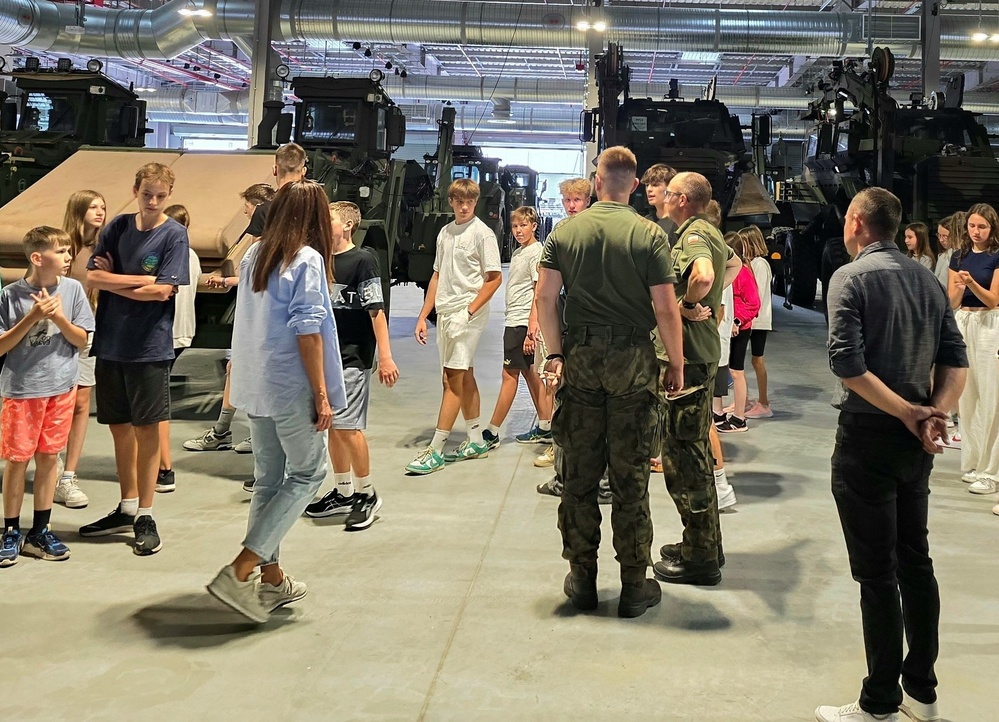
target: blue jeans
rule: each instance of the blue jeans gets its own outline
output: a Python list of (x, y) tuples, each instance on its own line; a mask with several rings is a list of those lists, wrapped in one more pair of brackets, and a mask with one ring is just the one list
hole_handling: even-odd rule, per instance
[(280, 543), (314, 497), (326, 477), (328, 467), (327, 432), (317, 432), (314, 425), (315, 408), (311, 390), (305, 389), (289, 407), (274, 417), (249, 417), (254, 456), (254, 474), (255, 480), (246, 536), (242, 546), (262, 558), (262, 565), (278, 563)]

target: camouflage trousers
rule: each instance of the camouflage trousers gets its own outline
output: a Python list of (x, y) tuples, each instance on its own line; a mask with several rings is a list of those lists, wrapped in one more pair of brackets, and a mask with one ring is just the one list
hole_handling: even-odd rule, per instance
[(600, 539), (601, 513), (598, 504), (598, 489), (603, 470), (608, 469), (612, 501), (613, 542), (624, 583), (644, 580), (651, 561), (652, 526), (648, 498), (649, 460), (659, 442), (660, 400), (658, 394), (658, 366), (651, 340), (645, 331), (620, 327), (570, 327), (564, 341), (565, 366), (553, 426), (553, 437), (563, 451), (556, 462), (564, 485), (557, 521), (563, 538), (563, 557), (574, 565), (595, 566)]
[(709, 440), (713, 387), (717, 364), (684, 364), (684, 389), (687, 393), (675, 398), (667, 399), (663, 423), (662, 460), (666, 487), (678, 510), (683, 526), (682, 555), (685, 560), (699, 562), (716, 560), (721, 543), (718, 503), (713, 472), (713, 459)]

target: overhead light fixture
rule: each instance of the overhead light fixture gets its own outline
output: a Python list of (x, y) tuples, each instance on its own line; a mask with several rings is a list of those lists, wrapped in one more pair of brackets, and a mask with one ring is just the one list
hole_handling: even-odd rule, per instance
[(581, 20), (576, 23), (576, 29), (582, 32), (590, 31), (592, 25), (586, 20)]
[(495, 117), (491, 117), (486, 119), (486, 123), (495, 124), (513, 125), (517, 123), (515, 119)]
[(601, 20), (597, 20), (593, 25), (593, 29), (597, 32), (605, 32), (607, 29), (607, 23)]
[(987, 33), (979, 31), (979, 32), (974, 33), (971, 37), (974, 42), (982, 42), (986, 41), (989, 37)]
[(192, 2), (179, 10), (178, 11), (179, 14), (186, 17), (204, 17), (202, 18), (212, 17), (213, 13), (209, 10), (203, 7), (199, 7)]
[(365, 48), (364, 55), (365, 57), (369, 57), (369, 59), (372, 55), (372, 51), (370, 47), (366, 49)]
[(995, 43), (999, 43), (999, 33), (995, 33), (990, 36), (990, 41)]
[(407, 70), (403, 68), (400, 73), (400, 78), (405, 79), (406, 79), (408, 75)]

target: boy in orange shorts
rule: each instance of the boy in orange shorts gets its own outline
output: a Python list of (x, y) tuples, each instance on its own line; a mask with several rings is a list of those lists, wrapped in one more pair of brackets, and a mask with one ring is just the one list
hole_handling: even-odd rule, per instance
[[(79, 373), (78, 356), (96, 326), (82, 284), (66, 275), (71, 265), (70, 236), (61, 229), (43, 226), (30, 230), (22, 242), (31, 267), (26, 277), (0, 290), (0, 355), (8, 354), (0, 376), (0, 428), (0, 457), (6, 460), (3, 478), (4, 531), (0, 543), (0, 568), (15, 565), (21, 552), (46, 560), (59, 561), (69, 559), (70, 551), (49, 528), (56, 481), (56, 462), (59, 453), (66, 448), (75, 404), (75, 391)], [(25, 471), (32, 457), (35, 461), (33, 524), (26, 535), (21, 533), (19, 519), (25, 491)]]

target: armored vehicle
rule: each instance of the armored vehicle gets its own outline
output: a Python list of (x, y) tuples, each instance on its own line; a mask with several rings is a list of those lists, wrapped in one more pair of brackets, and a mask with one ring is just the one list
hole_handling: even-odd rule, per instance
[(792, 304), (813, 307), (817, 277), (828, 277), (834, 268), (847, 260), (841, 246), (843, 216), (853, 196), (863, 188), (875, 186), (890, 190), (902, 200), (903, 222), (923, 221), (931, 227), (944, 217), (983, 199), (999, 196), (999, 167), (984, 127), (978, 121), (976, 115), (961, 108), (963, 97), (963, 75), (946, 90), (927, 99), (916, 93), (905, 108), (889, 94), (895, 59), (889, 49), (876, 48), (869, 63), (852, 60), (837, 61), (818, 86), (824, 95), (812, 103), (806, 118), (817, 123), (810, 137), (802, 176), (783, 185), (782, 205), (789, 208), (799, 231), (788, 233), (788, 299)]
[[(725, 219), (741, 218), (741, 223), (758, 222), (768, 226), (768, 216), (779, 212), (755, 173), (752, 150), (745, 140), (738, 116), (731, 114), (724, 104), (714, 99), (714, 82), (708, 87), (707, 99), (686, 100), (681, 98), (678, 84), (671, 80), (669, 97), (662, 100), (630, 98), (630, 68), (624, 64), (624, 51), (618, 44), (610, 43), (606, 53), (599, 56), (596, 63), (599, 103), (597, 108), (583, 112), (580, 139), (586, 142), (596, 141), (599, 151), (618, 145), (628, 146), (637, 156), (639, 178), (652, 164), (663, 163), (677, 170), (699, 172), (711, 182), (714, 198), (720, 203)], [(643, 191), (640, 187), (632, 197), (632, 204), (643, 214), (650, 211)]]
[(102, 74), (97, 61), (92, 61), (94, 70), (73, 69), (68, 60), (60, 60), (56, 69), (40, 67), (36, 59), (29, 59), (28, 69), (12, 70), (10, 74), (19, 91), (14, 97), (1, 92), (0, 134), (0, 206), (25, 190), (85, 145), (96, 147), (143, 147), (145, 138), (145, 103), (130, 89)]

